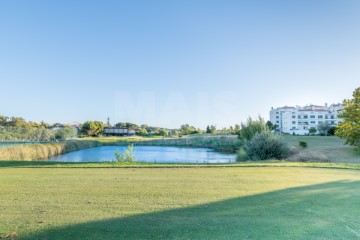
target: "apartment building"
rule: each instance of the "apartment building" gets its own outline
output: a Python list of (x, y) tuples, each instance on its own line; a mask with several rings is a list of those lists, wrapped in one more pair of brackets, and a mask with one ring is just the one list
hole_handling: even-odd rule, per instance
[(338, 114), (342, 111), (344, 105), (340, 104), (331, 104), (329, 107), (326, 103), (324, 106), (313, 105), (309, 105), (302, 107), (298, 106), (292, 107), (287, 106), (278, 108), (272, 108), (270, 112), (270, 121), (275, 125), (277, 125), (279, 131), (285, 133), (300, 135), (304, 135), (309, 133), (309, 129), (313, 128), (317, 128), (318, 124), (326, 123), (331, 125), (336, 126), (339, 122)]

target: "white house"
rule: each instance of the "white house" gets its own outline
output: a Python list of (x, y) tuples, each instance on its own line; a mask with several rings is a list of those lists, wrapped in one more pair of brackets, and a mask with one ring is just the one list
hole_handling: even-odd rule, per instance
[(298, 106), (292, 107), (287, 106), (278, 108), (272, 108), (270, 112), (270, 120), (272, 124), (277, 125), (280, 132), (299, 135), (304, 135), (309, 133), (309, 128), (317, 128), (318, 124), (327, 123), (335, 127), (339, 122), (338, 114), (342, 111), (344, 105), (340, 104), (333, 104), (329, 106), (326, 103), (324, 106), (310, 105), (303, 107)]

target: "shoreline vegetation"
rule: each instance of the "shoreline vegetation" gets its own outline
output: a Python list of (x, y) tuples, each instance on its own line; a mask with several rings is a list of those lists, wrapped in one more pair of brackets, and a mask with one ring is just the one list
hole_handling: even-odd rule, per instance
[(235, 153), (239, 150), (242, 145), (242, 141), (238, 139), (237, 135), (227, 135), (229, 136), (221, 135), (206, 135), (204, 136), (200, 135), (196, 136), (177, 138), (143, 138), (139, 137), (119, 138), (103, 138), (99, 140), (104, 146), (125, 146), (131, 144), (135, 146), (166, 146), (185, 147), (208, 148), (213, 149), (217, 151), (231, 153)]
[(178, 138), (157, 138), (135, 137), (123, 137), (85, 138), (69, 141), (44, 143), (7, 146), (0, 147), (0, 160), (24, 160), (28, 161), (41, 160), (45, 160), (51, 157), (83, 149), (102, 146), (127, 146), (131, 144), (135, 146), (166, 146), (189, 147), (208, 148), (223, 152), (234, 153), (241, 147), (241, 141), (235, 136), (216, 136), (198, 136)]
[(0, 160), (23, 160), (27, 161), (44, 160), (58, 155), (67, 153), (83, 149), (95, 147), (103, 145), (98, 141), (91, 140), (80, 141), (72, 140), (74, 141), (59, 142), (55, 142), (36, 144), (27, 144), (8, 146), (0, 147)]

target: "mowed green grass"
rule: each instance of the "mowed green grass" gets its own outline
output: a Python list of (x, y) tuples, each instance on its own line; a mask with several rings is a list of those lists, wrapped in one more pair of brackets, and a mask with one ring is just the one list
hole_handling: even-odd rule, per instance
[(20, 239), (182, 239), (358, 239), (360, 235), (360, 170), (327, 169), (298, 167), (254, 167), (200, 168), (70, 168), (5, 167), (0, 165), (0, 236), (15, 231)]

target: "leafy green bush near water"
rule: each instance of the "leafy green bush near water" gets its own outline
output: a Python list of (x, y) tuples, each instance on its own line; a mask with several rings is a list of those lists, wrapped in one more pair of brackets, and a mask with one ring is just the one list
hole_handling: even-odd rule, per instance
[(256, 133), (254, 137), (246, 143), (247, 154), (250, 160), (265, 160), (274, 159), (278, 160), (285, 159), (291, 155), (290, 149), (286, 143), (282, 142), (279, 136), (269, 133), (264, 132), (262, 133)]
[(118, 149), (115, 153), (115, 157), (117, 162), (134, 162), (135, 160), (135, 152), (133, 144), (132, 144), (128, 146), (127, 149), (126, 148), (122, 154)]

